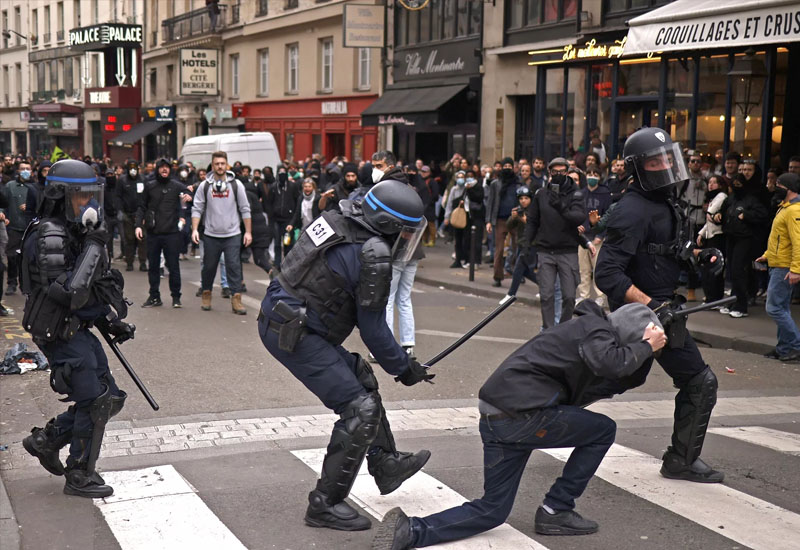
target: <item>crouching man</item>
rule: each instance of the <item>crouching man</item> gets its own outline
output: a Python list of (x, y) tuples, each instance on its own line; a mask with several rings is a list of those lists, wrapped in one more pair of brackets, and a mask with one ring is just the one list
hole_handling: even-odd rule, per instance
[(616, 424), (607, 416), (584, 409), (586, 405), (642, 384), (646, 378), (650, 358), (666, 344), (666, 337), (655, 313), (643, 304), (629, 304), (606, 316), (601, 308), (591, 301), (584, 301), (574, 310), (577, 317), (540, 334), (512, 353), (489, 378), (479, 392), (480, 430), (484, 452), (484, 494), (481, 498), (426, 517), (407, 517), (399, 507), (388, 512), (374, 539), (373, 550), (406, 550), (465, 538), (487, 531), (504, 523), (511, 511), (523, 472), (532, 450), (566, 447), (575, 447), (560, 476), (551, 487), (535, 515), (535, 531), (545, 535), (584, 535), (596, 532), (599, 525), (575, 512), (575, 500), (581, 495), (615, 439)]

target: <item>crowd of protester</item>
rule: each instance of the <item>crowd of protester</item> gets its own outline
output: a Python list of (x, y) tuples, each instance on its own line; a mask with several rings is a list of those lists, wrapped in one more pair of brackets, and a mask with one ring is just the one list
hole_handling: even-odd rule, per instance
[[(253, 167), (225, 157), (220, 174), (231, 172), (243, 190), (234, 190), (238, 220), (236, 248), (214, 246), (214, 259), (206, 269), (198, 296), (208, 292), (219, 261), (224, 298), (248, 291), (236, 261), (252, 262), (274, 277), (282, 261), (303, 230), (322, 212), (339, 208), (341, 199), (361, 200), (376, 182), (392, 178), (411, 184), (423, 200), (428, 227), (422, 239), (422, 247), (433, 247), (439, 239), (452, 246), (452, 269), (489, 266), (495, 288), (510, 278), (507, 298), (514, 295), (526, 278), (540, 286), (545, 327), (569, 318), (575, 303), (589, 298), (608, 306), (592, 279), (596, 256), (605, 236), (604, 222), (628, 185), (623, 160), (611, 158), (597, 131), (592, 131), (590, 150), (577, 152), (566, 158), (505, 158), (483, 165), (457, 153), (442, 163), (420, 159), (405, 163), (387, 151), (377, 152), (372, 159), (355, 163), (342, 156), (328, 160), (318, 154), (299, 161), (286, 160), (277, 167)], [(765, 265), (755, 261), (763, 254), (779, 202), (775, 197), (776, 181), (784, 171), (800, 175), (800, 156), (791, 157), (787, 167), (770, 167), (766, 172), (752, 159), (733, 152), (708, 154), (686, 149), (690, 178), (676, 188), (676, 199), (686, 215), (686, 235), (699, 246), (717, 248), (725, 252), (726, 270), (716, 278), (689, 268), (682, 278), (689, 301), (696, 301), (698, 288), (707, 302), (723, 298), (727, 284), (739, 300), (718, 310), (734, 318), (748, 317), (748, 309), (765, 297), (768, 281)], [(161, 305), (158, 280), (168, 272), (174, 307), (181, 307), (179, 261), (198, 258), (200, 239), (209, 247), (204, 233), (205, 211), (194, 209), (198, 188), (206, 189), (200, 203), (206, 206), (217, 194), (213, 165), (199, 167), (173, 160), (118, 163), (88, 156), (84, 158), (105, 184), (105, 215), (109, 230), (120, 235), (117, 260), (124, 262), (127, 270), (149, 272), (150, 294), (145, 306)], [(19, 286), (17, 249), (27, 224), (33, 219), (51, 161), (6, 154), (3, 158), (0, 197), (0, 242), (2, 266), (7, 276), (0, 293), (14, 294)], [(555, 206), (539, 193), (554, 181), (567, 181), (580, 199)], [(147, 199), (149, 187), (159, 179), (173, 183), (174, 200), (152, 207), (160, 198)], [(410, 282), (417, 262), (397, 272), (402, 294), (410, 291)], [(413, 331), (407, 328), (409, 314), (400, 307), (404, 345), (413, 348)], [(800, 285), (795, 285), (791, 302), (800, 304)], [(107, 250), (114, 257), (114, 239)], [(244, 312), (239, 301), (233, 312)], [(249, 234), (246, 246), (242, 234)], [(7, 313), (0, 303), (0, 315)], [(211, 303), (204, 298), (203, 309)]]

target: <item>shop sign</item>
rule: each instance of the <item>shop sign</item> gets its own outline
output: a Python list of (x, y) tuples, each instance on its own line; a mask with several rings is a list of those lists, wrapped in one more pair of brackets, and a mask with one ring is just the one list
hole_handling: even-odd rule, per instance
[(402, 6), (408, 10), (417, 11), (415, 10), (420, 10), (427, 6), (430, 0), (398, 0), (401, 6)]
[(112, 23), (88, 26), (69, 30), (69, 45), (72, 50), (88, 51), (104, 49), (108, 47), (140, 47), (142, 42), (142, 26)]
[(61, 120), (61, 126), (63, 130), (78, 130), (78, 117), (63, 117)]
[(28, 111), (20, 111), (19, 113), (19, 117), (20, 121), (25, 122), (31, 121), (30, 120), (30, 112)]
[(149, 121), (164, 122), (174, 122), (175, 118), (175, 110), (174, 106), (159, 106), (157, 107), (143, 109), (144, 119)]
[(219, 51), (212, 49), (180, 49), (180, 95), (195, 96), (218, 96), (218, 72), (219, 64), (218, 59)]
[(100, 90), (98, 91), (92, 91), (88, 92), (89, 98), (89, 103), (93, 105), (104, 104), (111, 104), (112, 102), (111, 91), (107, 90)]
[(595, 38), (585, 43), (584, 47), (578, 47), (571, 45), (564, 46), (564, 52), (562, 56), (562, 61), (605, 58), (619, 58), (623, 55), (627, 38), (627, 36), (621, 40), (617, 40), (612, 44), (599, 44)]
[(395, 59), (400, 61), (399, 66), (394, 69), (393, 73), (395, 81), (426, 79), (441, 77), (473, 75), (479, 73), (479, 58), (473, 54), (479, 43), (476, 39), (439, 45), (438, 46), (399, 50), (395, 52)]
[(415, 122), (404, 117), (405, 116), (383, 115), (378, 115), (378, 125), (393, 125), (414, 126)]
[(384, 47), (384, 13), (385, 7), (368, 5), (346, 4), (344, 8), (343, 43), (344, 47), (360, 47), (371, 48)]
[(347, 101), (323, 101), (321, 104), (321, 115), (344, 115), (348, 114)]

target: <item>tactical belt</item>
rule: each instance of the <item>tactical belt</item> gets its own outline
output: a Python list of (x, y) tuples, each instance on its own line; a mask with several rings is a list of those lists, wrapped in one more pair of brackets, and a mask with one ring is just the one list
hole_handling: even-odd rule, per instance
[(668, 243), (647, 243), (646, 248), (648, 254), (655, 255), (669, 256), (676, 254), (676, 245)]

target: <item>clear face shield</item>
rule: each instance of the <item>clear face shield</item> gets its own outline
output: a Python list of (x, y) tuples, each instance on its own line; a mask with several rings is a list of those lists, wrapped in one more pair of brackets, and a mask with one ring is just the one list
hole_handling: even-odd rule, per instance
[(401, 261), (406, 262), (411, 260), (412, 256), (420, 241), (427, 225), (427, 221), (424, 217), (415, 225), (404, 225), (397, 235), (392, 251), (392, 261)]
[(104, 212), (104, 185), (100, 182), (92, 184), (70, 185), (65, 188), (65, 214), (67, 221), (82, 225), (87, 228), (97, 227), (103, 220)]
[(689, 179), (689, 173), (678, 142), (656, 148), (634, 157), (633, 165), (638, 180), (644, 190), (651, 191), (681, 182)]

